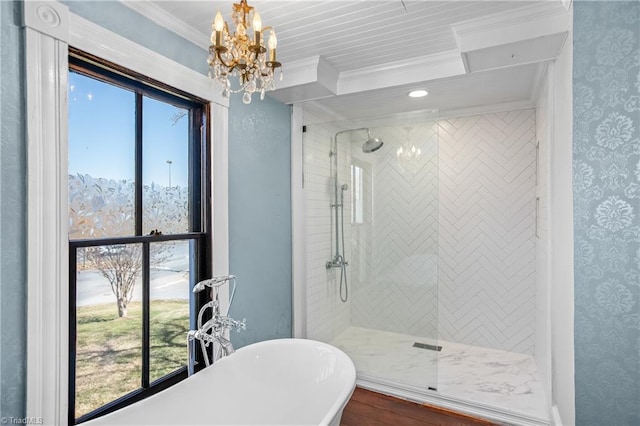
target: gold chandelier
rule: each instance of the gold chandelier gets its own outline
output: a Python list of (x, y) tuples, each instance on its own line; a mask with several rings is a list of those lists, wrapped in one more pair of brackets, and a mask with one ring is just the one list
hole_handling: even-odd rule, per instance
[[(230, 94), (244, 92), (242, 99), (245, 104), (249, 104), (253, 93), (260, 92), (260, 98), (264, 99), (265, 91), (275, 89), (274, 74), (275, 69), (281, 67), (281, 63), (277, 61), (276, 56), (277, 41), (275, 31), (271, 26), (263, 27), (259, 13), (252, 7), (248, 5), (246, 0), (242, 0), (238, 3), (234, 3), (232, 18), (237, 30), (231, 35), (227, 24), (218, 10), (212, 25), (211, 43), (209, 50), (208, 62), (209, 66), (209, 77), (218, 81), (222, 87), (222, 96), (228, 98)], [(240, 88), (233, 89), (229, 80), (230, 75), (238, 80)], [(266, 48), (262, 36), (267, 30), (270, 34)], [(253, 38), (248, 35), (249, 29), (253, 29)], [(283, 79), (281, 70), (279, 79)]]

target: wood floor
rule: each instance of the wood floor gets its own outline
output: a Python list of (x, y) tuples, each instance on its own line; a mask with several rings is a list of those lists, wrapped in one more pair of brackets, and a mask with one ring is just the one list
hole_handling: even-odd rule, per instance
[(490, 422), (430, 406), (415, 403), (383, 395), (356, 387), (355, 392), (343, 412), (341, 426), (423, 426), (428, 425), (451, 426), (489, 426), (494, 424)]

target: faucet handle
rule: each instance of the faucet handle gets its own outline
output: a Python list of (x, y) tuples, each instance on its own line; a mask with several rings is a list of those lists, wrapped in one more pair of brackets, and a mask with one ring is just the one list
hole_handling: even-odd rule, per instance
[(242, 321), (232, 320), (233, 321), (233, 325), (236, 329), (237, 332), (240, 332), (244, 330), (246, 331), (246, 318), (243, 318)]
[(239, 321), (227, 316), (223, 317), (221, 317), (218, 321), (222, 328), (228, 328), (226, 329), (236, 328), (236, 331), (240, 332), (242, 330), (246, 330), (246, 317), (245, 319), (244, 317), (242, 321)]

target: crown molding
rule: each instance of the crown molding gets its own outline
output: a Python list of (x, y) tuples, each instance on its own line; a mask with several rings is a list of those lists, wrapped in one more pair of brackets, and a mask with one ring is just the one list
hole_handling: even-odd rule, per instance
[(209, 47), (209, 36), (198, 31), (186, 23), (176, 18), (168, 12), (147, 0), (120, 0), (120, 3), (134, 11), (144, 16), (150, 20), (174, 33), (201, 48), (208, 51)]
[(537, 2), (537, 3), (510, 11), (491, 15), (477, 19), (459, 22), (451, 26), (455, 36), (459, 51), (464, 52), (472, 51), (520, 41), (557, 33), (570, 31), (570, 24), (569, 15), (564, 7), (549, 7), (550, 2)]
[(278, 86), (278, 90), (304, 84), (319, 82), (329, 89), (332, 93), (336, 93), (336, 88), (339, 74), (322, 56), (314, 56), (299, 60), (288, 62), (283, 72), (284, 75), (283, 80)]
[(462, 53), (465, 62), (465, 66), (468, 73), (473, 73), (508, 68), (523, 65), (534, 64), (551, 61), (558, 57), (567, 38), (568, 32), (560, 32), (519, 41)]
[(336, 95), (339, 73), (322, 56), (314, 56), (300, 60), (287, 63), (285, 71), (283, 73), (284, 77), (275, 90), (268, 92), (269, 96), (287, 104), (324, 98)]
[(483, 31), (496, 29), (496, 27), (503, 27), (524, 24), (533, 20), (537, 20), (562, 15), (566, 12), (558, 8), (549, 8), (548, 3), (543, 1), (508, 11), (496, 13), (482, 17), (459, 22), (451, 25), (457, 34), (475, 33)]
[(457, 50), (453, 50), (432, 55), (384, 64), (376, 66), (341, 72), (339, 77), (337, 94), (341, 95), (396, 86), (399, 84), (403, 85), (450, 77), (465, 74), (465, 68), (460, 54)]

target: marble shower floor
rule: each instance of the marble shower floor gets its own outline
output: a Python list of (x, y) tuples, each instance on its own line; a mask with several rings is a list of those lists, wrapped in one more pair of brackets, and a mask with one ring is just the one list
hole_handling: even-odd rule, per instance
[[(434, 342), (428, 339), (384, 331), (353, 327), (348, 327), (330, 343), (347, 353), (355, 363), (358, 374), (419, 388), (436, 387), (439, 394), (459, 400), (491, 406), (503, 410), (541, 419), (548, 419), (543, 385), (539, 378), (533, 356), (445, 341)], [(413, 347), (414, 342), (440, 345), (443, 349), (439, 352)]]

